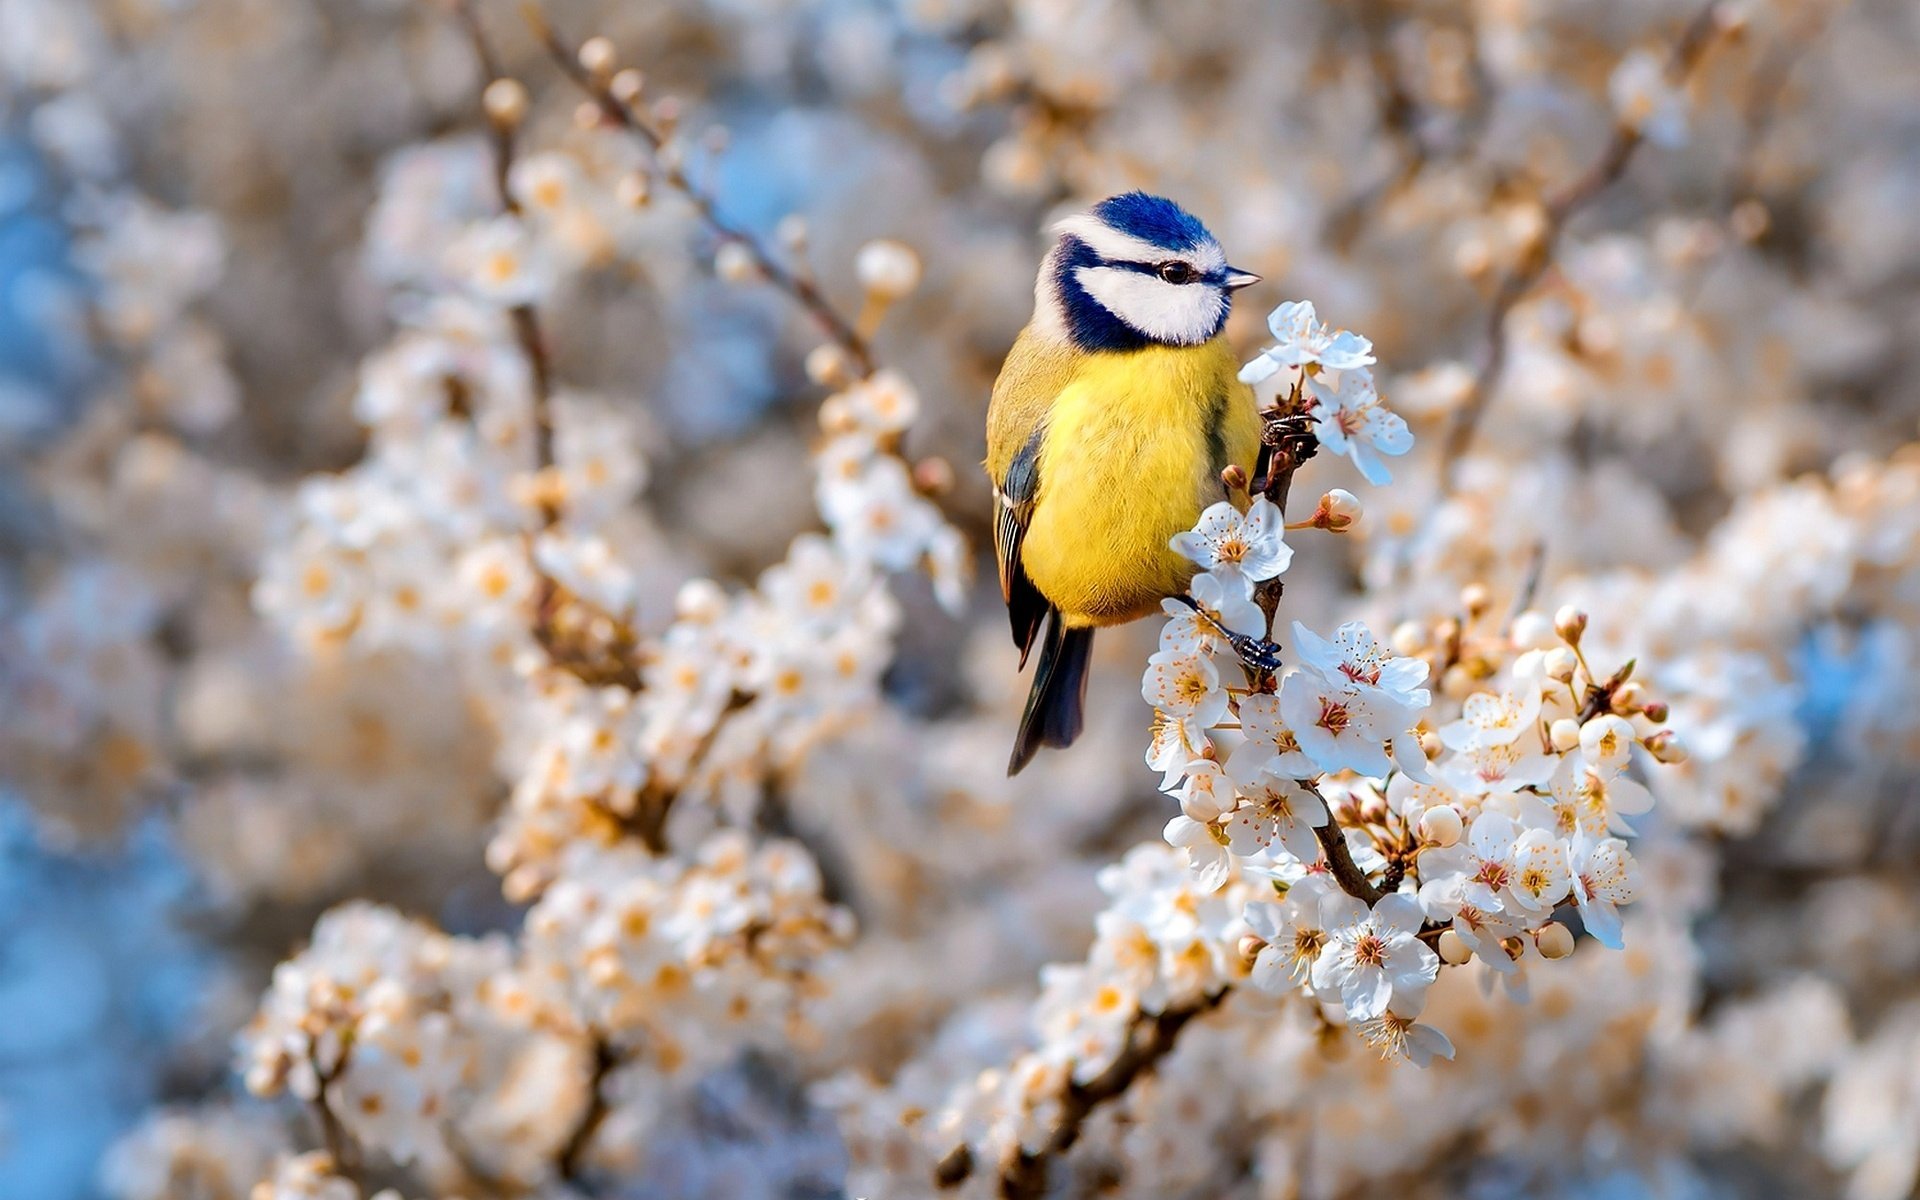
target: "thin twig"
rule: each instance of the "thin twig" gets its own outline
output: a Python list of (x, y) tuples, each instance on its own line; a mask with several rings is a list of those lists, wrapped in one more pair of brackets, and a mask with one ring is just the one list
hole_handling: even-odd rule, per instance
[(866, 338), (831, 303), (811, 278), (786, 266), (758, 237), (721, 215), (713, 192), (689, 177), (677, 162), (661, 154), (669, 137), (636, 102), (629, 103), (616, 96), (607, 84), (581, 65), (577, 49), (568, 47), (556, 34), (537, 2), (523, 5), (525, 18), (559, 69), (595, 104), (606, 120), (636, 137), (666, 183), (690, 203), (711, 233), (722, 242), (744, 247), (762, 277), (803, 306), (832, 342), (848, 356), (861, 379), (873, 375), (877, 364)]
[[(1470, 389), (1445, 439), (1439, 471), (1442, 496), (1452, 491), (1458, 465), (1472, 445), (1479, 424), (1504, 371), (1508, 357), (1507, 322), (1511, 311), (1532, 289), (1552, 263), (1559, 238), (1570, 218), (1622, 176), (1645, 138), (1638, 125), (1617, 119), (1610, 137), (1599, 157), (1568, 185), (1542, 202), (1542, 228), (1498, 284), (1483, 330), (1482, 345)], [(1688, 25), (1674, 47), (1667, 66), (1667, 79), (1676, 86), (1685, 82), (1723, 26), (1719, 0), (1710, 0)]]
[[(558, 501), (547, 486), (556, 462), (552, 402), (554, 387), (551, 357), (537, 308), (529, 302), (512, 306), (507, 313), (513, 336), (527, 366), (539, 527), (542, 532), (554, 529), (561, 517)], [(528, 554), (535, 581), (532, 634), (551, 662), (593, 686), (616, 685), (636, 692), (641, 686), (641, 677), (627, 641), (619, 639), (603, 653), (588, 652), (561, 628), (562, 590), (557, 581), (539, 565), (529, 544)], [(488, 112), (486, 93), (491, 84), (508, 78), (470, 0), (453, 0), (452, 11), (467, 35), (481, 70), (477, 100), (489, 133), (493, 177), (499, 205), (506, 214), (517, 217), (523, 212), (510, 184), (516, 152), (517, 122)]]
[(620, 1057), (606, 1037), (596, 1035), (593, 1045), (593, 1059), (588, 1087), (588, 1103), (556, 1158), (555, 1171), (560, 1179), (571, 1182), (579, 1178), (584, 1158), (598, 1132), (611, 1112), (611, 1104), (606, 1095), (606, 1083), (620, 1064)]
[(357, 1143), (331, 1107), (331, 1088), (346, 1068), (348, 1051), (343, 1050), (340, 1058), (330, 1070), (324, 1070), (309, 1057), (315, 1072), (316, 1092), (310, 1103), (320, 1128), (322, 1145), (331, 1163), (333, 1172), (359, 1187), (360, 1156)]

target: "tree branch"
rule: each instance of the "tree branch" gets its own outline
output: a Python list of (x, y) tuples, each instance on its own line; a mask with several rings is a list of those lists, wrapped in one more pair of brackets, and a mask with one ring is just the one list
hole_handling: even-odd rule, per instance
[[(596, 652), (562, 628), (563, 589), (536, 561), (529, 545), (528, 555), (535, 580), (532, 633), (552, 664), (594, 686), (615, 685), (637, 692), (643, 683), (633, 659), (631, 639), (620, 638), (604, 652)], [(537, 508), (541, 532), (553, 529), (560, 520), (559, 502), (548, 485), (555, 463), (555, 434), (552, 416), (553, 376), (551, 358), (538, 311), (530, 302), (511, 306), (507, 315), (517, 345), (527, 366)], [(482, 72), (477, 99), (489, 133), (494, 184), (501, 209), (516, 218), (522, 211), (510, 185), (517, 146), (517, 119), (489, 110), (487, 90), (508, 79), (470, 0), (453, 0), (452, 11), (467, 35)]]
[[(1446, 436), (1440, 466), (1440, 491), (1443, 496), (1452, 491), (1458, 464), (1471, 447), (1479, 424), (1505, 370), (1508, 355), (1507, 318), (1551, 266), (1558, 241), (1569, 219), (1622, 176), (1645, 137), (1638, 126), (1617, 118), (1611, 136), (1598, 158), (1568, 185), (1542, 202), (1543, 229), (1499, 282), (1486, 319), (1481, 350), (1468, 394)], [(1719, 0), (1710, 0), (1686, 27), (1671, 53), (1666, 72), (1669, 83), (1685, 83), (1724, 24)]]
[(757, 236), (721, 216), (715, 195), (690, 178), (679, 164), (660, 155), (669, 137), (635, 101), (621, 100), (606, 82), (581, 65), (578, 47), (569, 47), (558, 37), (539, 5), (530, 0), (521, 11), (558, 68), (594, 103), (606, 121), (632, 135), (644, 149), (666, 183), (688, 201), (712, 234), (722, 242), (744, 247), (762, 277), (806, 309), (828, 338), (848, 356), (861, 379), (873, 375), (877, 363), (867, 341), (850, 322), (835, 308), (813, 280), (783, 264)]
[[(1100, 1105), (1125, 1093), (1138, 1079), (1150, 1073), (1171, 1052), (1181, 1031), (1192, 1021), (1219, 1007), (1232, 990), (1225, 986), (1186, 1005), (1175, 1006), (1158, 1013), (1138, 1013), (1132, 1022), (1124, 1049), (1106, 1069), (1085, 1084), (1070, 1083), (1062, 1095), (1060, 1119), (1038, 1151), (1022, 1151), (1001, 1172), (1000, 1191), (1005, 1200), (1037, 1200), (1046, 1195), (1052, 1164), (1076, 1145), (1087, 1120)], [(956, 1187), (971, 1176), (974, 1166), (972, 1149), (963, 1143), (943, 1157), (935, 1170), (935, 1182), (942, 1190)]]
[(1327, 822), (1314, 830), (1328, 864), (1330, 873), (1342, 890), (1371, 907), (1379, 901), (1385, 893), (1371, 882), (1354, 860), (1339, 822), (1332, 815), (1332, 808), (1328, 805), (1329, 817)]
[(605, 1036), (595, 1034), (593, 1046), (593, 1059), (589, 1082), (589, 1099), (586, 1107), (555, 1160), (555, 1172), (561, 1180), (571, 1182), (579, 1179), (583, 1160), (593, 1140), (609, 1115), (612, 1107), (605, 1094), (605, 1085), (620, 1063), (619, 1056)]

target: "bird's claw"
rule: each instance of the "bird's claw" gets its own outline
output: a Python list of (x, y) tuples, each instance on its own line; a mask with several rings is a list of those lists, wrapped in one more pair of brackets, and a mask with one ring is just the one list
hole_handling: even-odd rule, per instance
[(1242, 663), (1254, 670), (1267, 673), (1275, 672), (1281, 665), (1281, 647), (1276, 642), (1228, 631), (1226, 636), (1229, 643)]

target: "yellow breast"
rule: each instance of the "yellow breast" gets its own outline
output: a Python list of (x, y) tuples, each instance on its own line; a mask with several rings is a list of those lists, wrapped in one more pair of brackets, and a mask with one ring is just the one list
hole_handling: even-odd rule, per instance
[(1237, 363), (1224, 341), (1218, 338), (1198, 347), (1162, 347), (1082, 356), (1048, 413), (1040, 452), (1039, 489), (1021, 560), (1037, 590), (1066, 615), (1068, 625), (1106, 625), (1131, 620), (1155, 610), (1161, 599), (1185, 589), (1194, 567), (1167, 547), (1172, 536), (1191, 527), (1204, 507), (1226, 496), (1218, 475), (1231, 462), (1252, 470), (1260, 426), (1251, 391), (1236, 379)]

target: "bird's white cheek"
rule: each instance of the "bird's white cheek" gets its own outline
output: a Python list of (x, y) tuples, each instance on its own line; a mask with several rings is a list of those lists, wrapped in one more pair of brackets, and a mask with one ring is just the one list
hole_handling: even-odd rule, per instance
[(1076, 280), (1100, 304), (1138, 332), (1158, 341), (1189, 345), (1198, 344), (1211, 337), (1222, 315), (1225, 299), (1216, 288), (1197, 284), (1176, 285), (1140, 272), (1110, 267), (1081, 267), (1075, 273)]

